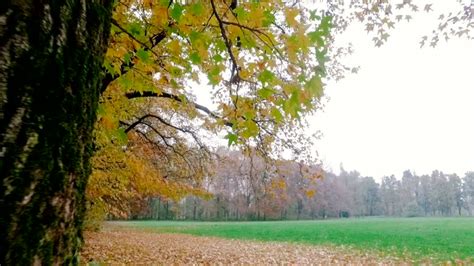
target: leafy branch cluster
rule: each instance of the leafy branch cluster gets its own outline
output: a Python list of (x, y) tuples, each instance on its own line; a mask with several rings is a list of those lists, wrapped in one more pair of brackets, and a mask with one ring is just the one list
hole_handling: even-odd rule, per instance
[[(300, 158), (311, 159), (303, 145), (310, 145), (311, 138), (304, 135), (301, 130), (306, 124), (304, 117), (317, 109), (322, 95), (322, 78), (325, 74), (326, 48), (331, 26), (331, 17), (318, 15), (297, 4), (280, 1), (265, 2), (203, 1), (184, 3), (177, 1), (145, 1), (121, 0), (115, 7), (111, 39), (104, 66), (103, 92), (96, 129), (96, 145), (98, 150), (94, 162), (95, 169), (89, 188), (92, 202), (98, 197), (105, 202), (113, 202), (105, 198), (114, 195), (119, 199), (134, 196), (144, 198), (148, 193), (136, 188), (131, 179), (139, 173), (133, 171), (135, 165), (140, 165), (141, 176), (149, 176), (147, 183), (160, 184), (152, 191), (159, 194), (166, 185), (163, 180), (187, 187), (188, 193), (201, 193), (191, 188), (212, 172), (209, 162), (214, 159), (212, 135), (224, 134), (228, 144), (249, 151), (257, 151), (270, 159), (290, 149)], [(123, 185), (117, 189), (127, 191), (127, 195), (113, 192), (93, 193), (101, 188), (102, 180), (121, 177), (122, 181), (106, 181)], [(209, 100), (205, 105), (198, 103), (194, 95), (203, 93), (196, 83), (209, 85)]]

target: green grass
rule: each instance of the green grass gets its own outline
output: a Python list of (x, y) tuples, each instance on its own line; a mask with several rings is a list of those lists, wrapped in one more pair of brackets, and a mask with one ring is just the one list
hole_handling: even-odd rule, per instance
[(474, 261), (474, 218), (366, 218), (364, 219), (352, 219), (313, 221), (244, 222), (186, 222), (164, 221), (144, 221), (118, 222), (118, 224), (139, 228), (157, 230), (161, 232), (176, 232), (204, 236), (212, 236), (236, 239), (249, 239), (263, 241), (280, 241), (322, 245), (343, 245), (358, 249), (369, 250), (386, 253), (403, 257), (408, 256), (412, 259), (421, 260), (429, 257), (436, 261), (440, 260), (444, 261), (459, 259)]

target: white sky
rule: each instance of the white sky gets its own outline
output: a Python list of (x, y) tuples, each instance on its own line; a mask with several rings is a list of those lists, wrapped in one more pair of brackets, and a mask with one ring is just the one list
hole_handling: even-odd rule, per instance
[[(409, 23), (401, 22), (396, 24), (396, 29), (391, 31), (389, 41), (380, 48), (376, 48), (362, 25), (352, 25), (343, 36), (337, 38), (343, 43), (352, 42), (356, 52), (347, 58), (349, 65), (359, 65), (362, 69), (356, 74), (351, 74), (339, 82), (332, 82), (325, 87), (325, 93), (329, 99), (323, 111), (310, 120), (312, 125), (308, 132), (321, 131), (323, 135), (315, 147), (326, 169), (338, 173), (341, 163), (346, 170), (356, 170), (365, 176), (371, 176), (380, 181), (383, 176), (393, 174), (400, 178), (403, 171), (408, 169), (420, 174), (430, 174), (432, 170), (438, 169), (446, 173), (456, 173), (462, 177), (466, 171), (474, 171), (474, 40), (452, 39), (448, 42), (440, 41), (436, 47), (432, 48), (427, 45), (421, 49), (419, 43), (422, 36), (429, 35), (438, 23), (439, 10), (446, 12), (451, 8), (456, 7), (456, 1), (432, 0), (434, 12), (427, 14), (419, 11)], [(214, 107), (206, 93), (196, 93), (198, 102)], [(219, 138), (218, 143), (226, 146), (226, 141)], [(416, 2), (422, 8), (425, 1)]]
[(462, 176), (467, 170), (474, 170), (474, 40), (452, 39), (447, 43), (441, 40), (436, 48), (418, 47), (421, 36), (428, 34), (435, 28), (437, 16), (429, 16), (418, 13), (410, 23), (400, 23), (392, 32), (388, 43), (380, 48), (375, 48), (370, 38), (360, 25), (351, 26), (341, 40), (352, 42), (356, 51), (350, 58), (350, 62), (361, 66), (359, 73), (350, 75), (338, 82), (326, 85), (326, 94), (330, 99), (323, 112), (314, 117), (313, 130), (321, 130), (324, 136), (318, 143), (316, 148), (326, 167), (337, 172), (341, 162), (346, 170), (357, 170), (363, 175), (373, 176), (376, 180), (380, 180), (382, 176), (394, 174), (399, 178), (405, 169), (413, 170), (418, 174), (431, 173), (435, 168), (450, 174), (454, 172)]

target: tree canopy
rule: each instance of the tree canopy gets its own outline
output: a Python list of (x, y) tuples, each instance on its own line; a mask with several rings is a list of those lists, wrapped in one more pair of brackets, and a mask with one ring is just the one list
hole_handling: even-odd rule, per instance
[[(152, 191), (171, 197), (190, 192), (190, 187), (181, 182), (197, 182), (210, 171), (209, 163), (213, 156), (212, 147), (213, 135), (222, 135), (230, 145), (249, 150), (255, 150), (269, 158), (290, 150), (301, 158), (309, 158), (310, 152), (303, 148), (311, 139), (298, 130), (305, 125), (305, 115), (315, 111), (323, 94), (323, 85), (332, 17), (298, 4), (281, 1), (262, 2), (200, 1), (189, 3), (185, 1), (119, 1), (115, 9), (111, 38), (104, 65), (105, 76), (96, 133), (97, 152), (93, 161), (95, 168), (89, 189), (91, 197), (103, 202), (105, 198), (120, 198), (125, 192), (143, 196)], [(204, 105), (197, 102), (195, 94), (207, 93), (210, 100)], [(104, 188), (103, 183), (115, 183), (112, 188)], [(177, 188), (171, 189), (170, 184), (175, 184)]]

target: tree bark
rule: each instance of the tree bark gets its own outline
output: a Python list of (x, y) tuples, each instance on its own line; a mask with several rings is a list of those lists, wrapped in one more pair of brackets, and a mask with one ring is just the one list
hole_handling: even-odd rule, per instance
[(91, 169), (89, 160), (93, 151), (92, 133), (99, 98), (101, 69), (109, 35), (112, 6), (112, 0), (2, 0), (0, 4), (0, 211), (0, 265), (59, 264), (77, 264), (80, 245), (82, 241), (81, 232), (85, 209), (85, 188)]

